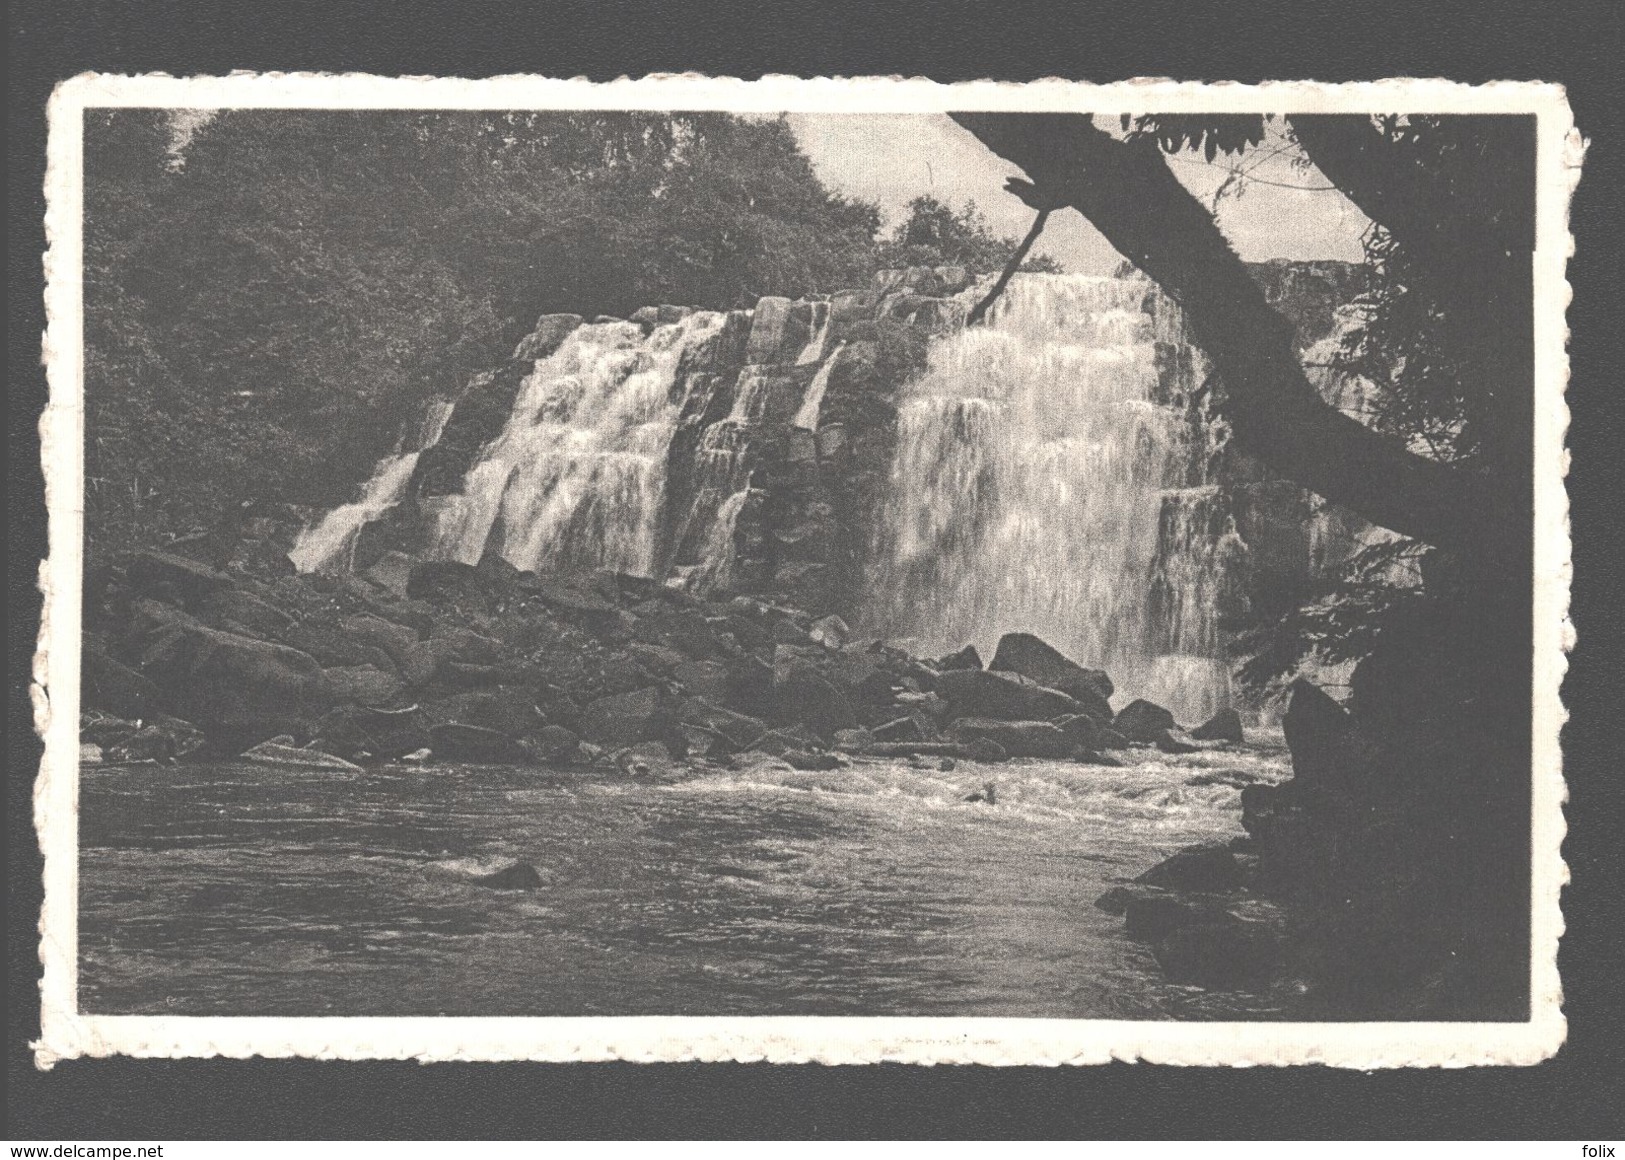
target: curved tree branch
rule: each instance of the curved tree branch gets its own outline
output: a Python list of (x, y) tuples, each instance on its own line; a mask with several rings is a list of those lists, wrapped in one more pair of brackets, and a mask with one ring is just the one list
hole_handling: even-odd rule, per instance
[(1000, 275), (989, 291), (970, 311), (965, 323), (967, 327), (977, 325), (1008, 284), (1043, 230), (1052, 209), (1046, 207), (1039, 210), (1032, 226), (1005, 266)]
[(1239, 446), (1259, 456), (1283, 475), (1393, 531), (1474, 556), (1490, 551), (1518, 526), (1483, 477), (1409, 452), (1400, 441), (1377, 433), (1325, 403), (1298, 364), (1289, 322), (1272, 310), (1209, 214), (1177, 182), (1153, 142), (1123, 142), (1096, 128), (1088, 116), (1068, 114), (955, 113), (952, 117), (994, 152), (1024, 170), (1049, 204), (1068, 204), (1079, 210), (1109, 241), (1181, 305), (1194, 338), (1211, 359), (1228, 395), (1223, 407)]

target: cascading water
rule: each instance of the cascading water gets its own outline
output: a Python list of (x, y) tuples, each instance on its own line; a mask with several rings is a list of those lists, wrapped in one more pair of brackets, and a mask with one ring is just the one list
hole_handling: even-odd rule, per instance
[(462, 494), (446, 499), (438, 514), (432, 556), (477, 564), (500, 521), (500, 554), (519, 568), (551, 570), (610, 570), (653, 576), (659, 551), (668, 449), (684, 402), (677, 375), (684, 351), (720, 330), (726, 315), (699, 311), (645, 335), (637, 324), (616, 322), (581, 326), (550, 357), (539, 361), (522, 386), (504, 430), (465, 477)]
[(1190, 721), (1229, 701), (1229, 683), (1215, 620), (1226, 528), (1219, 496), (1206, 477), (1224, 429), (1207, 422), (1192, 399), (1202, 357), (1187, 343), (1177, 308), (1143, 278), (1018, 275), (984, 324), (946, 336), (934, 344), (926, 371), (907, 388), (900, 408), (896, 458), (874, 553), (864, 619), (871, 631), (908, 640), (921, 652), (948, 652), (970, 641), (987, 656), (1004, 632), (1032, 631), (1083, 664), (1108, 669), (1124, 697), (1150, 696)]
[(422, 452), (438, 442), (455, 405), (450, 400), (436, 399), (429, 404), (418, 428), (410, 440), (403, 436), (392, 454), (379, 461), (356, 501), (333, 509), (315, 524), (302, 532), (289, 556), (298, 571), (305, 573), (349, 568), (357, 538), (364, 527), (382, 517), (402, 500)]

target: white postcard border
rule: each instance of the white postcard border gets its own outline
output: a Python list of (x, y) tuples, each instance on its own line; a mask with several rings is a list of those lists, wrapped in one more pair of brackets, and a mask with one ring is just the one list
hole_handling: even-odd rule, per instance
[[(1357, 1068), (1535, 1063), (1556, 1053), (1566, 1031), (1556, 960), (1564, 885), (1560, 686), (1574, 632), (1567, 616), (1571, 571), (1566, 476), (1566, 263), (1573, 250), (1566, 217), (1584, 150), (1561, 86), (1517, 81), (1470, 86), (1442, 80), (1393, 80), (1341, 85), (1289, 82), (1250, 85), (1138, 80), (1098, 86), (1054, 79), (1018, 84), (983, 82), (943, 85), (923, 79), (764, 78), (756, 82), (683, 74), (606, 83), (511, 76), (480, 80), (301, 74), (241, 74), (210, 78), (84, 74), (59, 85), (50, 102), (46, 228), (48, 404), (40, 421), (51, 556), (40, 566), (44, 605), (31, 691), (45, 754), (35, 791), (35, 819), (44, 861), (45, 899), (40, 922), (42, 1029), (34, 1048), (38, 1067), (81, 1056), (366, 1058), (435, 1060), (880, 1062), (1057, 1065), (1129, 1060), (1186, 1065), (1279, 1065), (1317, 1063)], [(1526, 113), (1537, 117), (1535, 602), (1531, 1021), (1524, 1023), (1375, 1022), (1371, 1023), (1152, 1022), (1046, 1019), (842, 1017), (310, 1018), (121, 1016), (81, 1015), (77, 1003), (78, 707), (83, 549), (82, 113), (101, 106), (376, 108), (717, 109), (744, 112), (942, 112), (952, 110), (1281, 113), (1300, 112)]]

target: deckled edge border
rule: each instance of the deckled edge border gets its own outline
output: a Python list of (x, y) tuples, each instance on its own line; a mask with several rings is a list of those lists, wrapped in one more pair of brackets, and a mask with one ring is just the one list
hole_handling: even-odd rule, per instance
[[(1567, 261), (1574, 251), (1567, 215), (1586, 149), (1560, 85), (1502, 81), (1475, 87), (1439, 79), (1395, 79), (1347, 84), (1289, 82), (1205, 84), (1146, 78), (1099, 86), (1051, 78), (1020, 84), (986, 81), (942, 85), (925, 79), (765, 77), (756, 82), (671, 73), (604, 83), (517, 76), (480, 80), (307, 73), (235, 73), (226, 77), (121, 76), (87, 73), (59, 83), (50, 101), (46, 201), (46, 329), (42, 351), (51, 391), (39, 424), (51, 553), (41, 565), (42, 615), (30, 692), (45, 753), (34, 792), (35, 823), (44, 862), (45, 897), (40, 920), (42, 1030), (33, 1047), (38, 1068), (84, 1056), (577, 1061), (688, 1061), (1049, 1065), (1135, 1061), (1187, 1065), (1327, 1065), (1356, 1068), (1536, 1063), (1556, 1053), (1566, 1034), (1557, 959), (1562, 920), (1564, 801), (1559, 734), (1566, 717), (1559, 694), (1575, 632), (1568, 616), (1572, 545), (1567, 494)], [(1377, 110), (1532, 113), (1538, 117), (1535, 578), (1532, 951), (1532, 1019), (1527, 1023), (1155, 1023), (1079, 1020), (729, 1017), (723, 1018), (201, 1018), (80, 1015), (77, 1010), (77, 735), (83, 547), (82, 111), (107, 104), (209, 107), (721, 108), (735, 111), (932, 112), (966, 108), (1127, 112), (1214, 108), (1230, 111)]]

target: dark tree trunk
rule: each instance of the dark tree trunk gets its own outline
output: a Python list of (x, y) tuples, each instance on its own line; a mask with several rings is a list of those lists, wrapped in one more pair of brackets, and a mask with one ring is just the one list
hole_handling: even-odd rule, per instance
[(1124, 142), (1095, 127), (1088, 115), (960, 113), (953, 118), (997, 154), (1025, 170), (1042, 201), (1076, 208), (1123, 254), (1180, 303), (1196, 340), (1211, 358), (1227, 393), (1223, 408), (1239, 446), (1263, 459), (1281, 474), (1391, 530), (1477, 559), (1495, 559), (1501, 546), (1526, 534), (1527, 513), (1520, 519), (1515, 498), (1485, 476), (1411, 453), (1399, 440), (1379, 434), (1325, 403), (1305, 376), (1296, 356), (1290, 324), (1270, 307), (1207, 211), (1180, 186), (1151, 140)]

